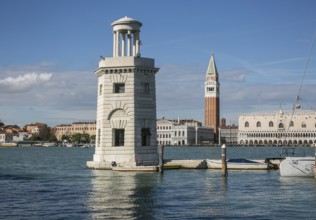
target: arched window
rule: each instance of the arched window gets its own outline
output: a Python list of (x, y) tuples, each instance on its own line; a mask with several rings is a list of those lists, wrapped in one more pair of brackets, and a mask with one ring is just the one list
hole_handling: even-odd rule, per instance
[(274, 125), (272, 121), (269, 122), (269, 127), (273, 127)]
[(284, 128), (284, 127), (283, 123), (279, 123), (279, 128)]
[(249, 122), (247, 120), (245, 123), (245, 127), (249, 127)]
[(302, 128), (306, 128), (306, 123), (304, 122), (302, 122), (302, 126), (301, 124)]
[[(292, 121), (290, 121), (289, 127), (294, 127), (294, 122)], [(315, 126), (316, 126), (316, 125), (315, 124)]]
[(261, 122), (259, 120), (256, 125), (257, 127), (261, 127)]

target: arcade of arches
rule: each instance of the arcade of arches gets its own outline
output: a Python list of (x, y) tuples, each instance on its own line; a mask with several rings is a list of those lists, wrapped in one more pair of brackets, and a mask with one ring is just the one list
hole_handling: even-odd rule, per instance
[(295, 111), (284, 112), (281, 108), (279, 111), (273, 112), (260, 112), (248, 113), (239, 115), (238, 124), (239, 124), (238, 137), (238, 144), (242, 145), (261, 146), (289, 146), (316, 145), (316, 111), (310, 110), (295, 109)]
[(274, 146), (276, 145), (289, 146), (296, 145), (294, 146), (303, 145), (311, 145), (316, 144), (316, 131), (310, 132), (287, 132), (289, 133), (283, 132), (257, 132), (251, 131), (253, 132), (239, 132), (239, 144), (243, 145), (268, 146)]

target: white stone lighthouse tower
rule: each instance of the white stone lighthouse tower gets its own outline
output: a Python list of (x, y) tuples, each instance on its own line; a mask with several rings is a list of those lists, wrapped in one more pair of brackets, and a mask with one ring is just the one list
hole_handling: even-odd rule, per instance
[(94, 72), (98, 77), (97, 112), (96, 137), (96, 142), (95, 153), (93, 157), (93, 161), (88, 161), (86, 166), (96, 169), (111, 169), (114, 167), (123, 167), (154, 166), (158, 165), (158, 160), (156, 130), (156, 100), (155, 75), (159, 69), (155, 67), (154, 59), (141, 57), (140, 52), (141, 41), (140, 40), (140, 29), (142, 23), (131, 18), (125, 17), (112, 23), (113, 31), (113, 57), (101, 57), (99, 64), (99, 68)]

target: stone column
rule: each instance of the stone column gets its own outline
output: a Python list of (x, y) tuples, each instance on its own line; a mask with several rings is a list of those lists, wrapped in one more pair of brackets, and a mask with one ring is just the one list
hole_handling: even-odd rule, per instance
[(116, 57), (117, 56), (116, 51), (116, 31), (113, 31), (113, 57)]
[(132, 45), (131, 42), (131, 33), (132, 32), (128, 31), (127, 36), (127, 41), (128, 39), (127, 44), (127, 56), (131, 56), (131, 48), (132, 50), (131, 45)]
[(137, 56), (140, 52), (140, 42), (139, 35), (139, 31), (136, 31), (134, 37), (135, 35), (136, 42), (135, 40), (136, 45), (135, 46), (136, 48), (134, 56)]
[(115, 39), (116, 45), (116, 50), (115, 48), (116, 52), (116, 57), (120, 56), (120, 32), (118, 31), (116, 31), (116, 41)]
[(122, 39), (121, 52), (121, 56), (125, 56), (125, 48), (126, 50), (125, 46), (126, 48), (125, 44), (125, 40), (126, 34), (125, 33), (121, 33)]
[(136, 56), (136, 46), (137, 42), (136, 33), (135, 31), (133, 34), (133, 56)]

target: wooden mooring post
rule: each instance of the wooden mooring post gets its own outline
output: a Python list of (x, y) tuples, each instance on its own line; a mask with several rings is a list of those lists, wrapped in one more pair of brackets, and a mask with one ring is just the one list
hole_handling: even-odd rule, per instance
[(224, 143), (221, 148), (222, 150), (222, 177), (226, 177), (228, 176), (227, 169), (226, 153), (226, 146)]
[(316, 147), (315, 149), (315, 158), (314, 171), (314, 177), (316, 180)]
[(159, 148), (159, 173), (162, 174), (163, 174), (163, 169), (164, 161), (163, 157), (164, 159), (164, 145), (160, 145)]

